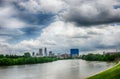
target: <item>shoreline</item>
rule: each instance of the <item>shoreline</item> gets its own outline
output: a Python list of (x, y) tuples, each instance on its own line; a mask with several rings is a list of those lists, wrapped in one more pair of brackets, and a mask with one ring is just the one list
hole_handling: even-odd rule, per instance
[(56, 61), (60, 59), (53, 57), (22, 57), (20, 58), (0, 58), (0, 66), (9, 66), (20, 65), (24, 65), (35, 64), (46, 63)]
[(113, 66), (106, 69), (97, 73), (90, 76), (85, 79), (88, 79), (94, 76), (98, 75), (102, 73), (115, 67), (119, 65), (120, 65), (120, 62), (119, 62)]

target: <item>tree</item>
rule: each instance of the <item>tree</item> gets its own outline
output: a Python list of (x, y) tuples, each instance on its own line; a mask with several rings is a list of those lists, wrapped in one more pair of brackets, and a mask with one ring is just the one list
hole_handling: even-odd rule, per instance
[(31, 57), (31, 54), (29, 52), (25, 52), (27, 53), (24, 53), (24, 57)]

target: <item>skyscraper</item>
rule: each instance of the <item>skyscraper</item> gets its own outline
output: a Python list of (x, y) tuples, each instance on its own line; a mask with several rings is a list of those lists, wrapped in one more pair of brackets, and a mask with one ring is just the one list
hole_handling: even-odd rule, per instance
[(43, 52), (41, 47), (39, 50), (39, 56), (43, 56)]
[(47, 55), (47, 48), (45, 46), (44, 53), (46, 57)]
[(49, 56), (51, 57), (53, 53), (51, 52), (53, 51), (49, 51)]
[(32, 56), (35, 56), (35, 52), (34, 53), (33, 51)]

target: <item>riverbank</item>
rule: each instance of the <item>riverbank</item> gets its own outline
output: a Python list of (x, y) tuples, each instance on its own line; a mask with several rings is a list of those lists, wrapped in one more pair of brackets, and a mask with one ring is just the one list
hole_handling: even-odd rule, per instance
[(92, 54), (80, 55), (80, 59), (86, 60), (89, 61), (119, 61), (120, 59), (120, 53), (112, 54), (94, 54), (90, 53)]
[(88, 78), (86, 79), (120, 79), (120, 63), (116, 64), (118, 65), (113, 66), (113, 67), (99, 73)]
[(5, 66), (14, 65), (18, 65), (31, 64), (44, 63), (50, 62), (58, 60), (58, 58), (54, 57), (22, 57), (14, 58), (10, 58), (2, 57), (4, 58), (0, 58), (0, 66)]

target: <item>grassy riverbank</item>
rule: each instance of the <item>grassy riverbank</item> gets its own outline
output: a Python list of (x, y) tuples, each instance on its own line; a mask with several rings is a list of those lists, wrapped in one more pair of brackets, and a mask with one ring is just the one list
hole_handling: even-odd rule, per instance
[(120, 63), (118, 63), (118, 64), (111, 68), (100, 73), (95, 75), (88, 78), (86, 79), (120, 79)]
[(50, 62), (58, 60), (57, 58), (53, 57), (22, 57), (14, 58), (10, 58), (2, 57), (4, 58), (0, 58), (0, 66), (4, 66), (13, 65), (19, 65), (28, 64), (32, 64), (43, 63)]

